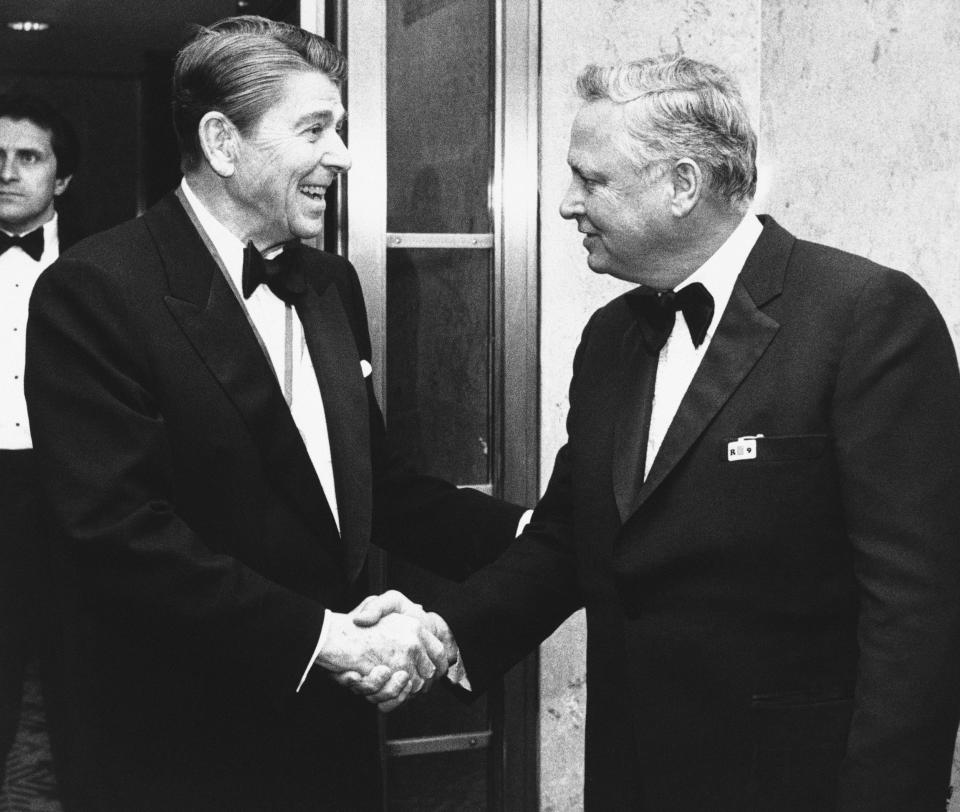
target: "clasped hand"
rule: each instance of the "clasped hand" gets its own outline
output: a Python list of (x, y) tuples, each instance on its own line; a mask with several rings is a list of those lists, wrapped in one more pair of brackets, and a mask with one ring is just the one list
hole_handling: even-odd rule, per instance
[(329, 612), (326, 621), (330, 625), (316, 661), (318, 665), (332, 672), (333, 679), (339, 684), (364, 697), (385, 713), (400, 706), (410, 698), (429, 689), (434, 682), (446, 674), (449, 664), (457, 659), (456, 645), (445, 622), (437, 614), (425, 612), (422, 606), (411, 601), (398, 591), (392, 590), (382, 594), (368, 597), (348, 614)]

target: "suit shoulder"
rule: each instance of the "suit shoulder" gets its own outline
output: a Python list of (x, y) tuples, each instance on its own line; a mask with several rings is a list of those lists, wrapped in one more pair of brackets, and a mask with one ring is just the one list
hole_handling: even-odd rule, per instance
[(939, 308), (921, 283), (905, 272), (888, 267), (866, 258), (843, 250), (804, 240), (797, 240), (788, 271), (785, 290), (788, 300), (799, 304), (797, 311), (808, 315), (815, 312), (829, 315), (829, 321), (839, 327), (845, 325), (850, 330), (862, 328), (863, 323), (876, 321), (891, 324), (914, 323), (937, 324), (943, 321)]
[(865, 295), (898, 298), (906, 300), (930, 300), (924, 286), (908, 273), (886, 266), (862, 256), (837, 248), (810, 241), (797, 239), (790, 260), (787, 281), (788, 286), (798, 286), (823, 295), (846, 300), (858, 300)]
[(805, 276), (819, 277), (826, 281), (835, 281), (847, 287), (858, 287), (874, 283), (920, 287), (908, 274), (881, 264), (862, 256), (844, 250), (808, 240), (797, 239), (790, 260), (791, 265), (801, 270)]
[(60, 259), (65, 259), (105, 268), (122, 265), (129, 262), (131, 257), (142, 258), (146, 250), (153, 245), (142, 218), (138, 217), (124, 222), (104, 231), (94, 233), (79, 240), (62, 253)]

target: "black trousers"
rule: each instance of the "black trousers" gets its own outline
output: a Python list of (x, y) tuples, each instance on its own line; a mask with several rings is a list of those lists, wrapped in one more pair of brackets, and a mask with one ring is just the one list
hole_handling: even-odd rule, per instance
[(18, 728), (26, 666), (33, 660), (38, 661), (45, 709), (54, 759), (62, 753), (61, 732), (63, 711), (62, 650), (57, 611), (59, 596), (53, 586), (51, 550), (43, 527), (37, 470), (33, 452), (29, 450), (0, 450), (0, 787), (5, 776), (6, 761)]

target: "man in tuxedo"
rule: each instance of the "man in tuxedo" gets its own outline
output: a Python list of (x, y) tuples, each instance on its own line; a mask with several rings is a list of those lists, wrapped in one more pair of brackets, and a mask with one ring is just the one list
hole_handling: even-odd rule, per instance
[[(585, 797), (588, 809), (717, 812), (846, 810), (941, 812), (945, 807), (960, 703), (960, 382), (951, 336), (930, 298), (907, 276), (846, 253), (797, 239), (770, 218), (747, 213), (756, 182), (754, 133), (734, 82), (715, 67), (680, 56), (584, 69), (577, 83), (583, 103), (573, 123), (568, 158), (573, 178), (559, 210), (582, 231), (591, 269), (638, 285), (597, 311), (586, 326), (574, 360), (565, 443), (529, 527), (503, 557), (431, 607), (448, 623), (473, 690), (481, 689), (547, 636), (573, 610), (585, 606), (588, 627)], [(406, 606), (394, 596), (372, 601), (358, 623)]]
[[(292, 25), (239, 16), (200, 30), (175, 60), (173, 98), (184, 176), (181, 186), (136, 220), (84, 241), (41, 276), (31, 301), (26, 374), (27, 397), (52, 521), (62, 541), (71, 612), (67, 619), (72, 684), (78, 696), (82, 807), (97, 810), (367, 810), (381, 807), (375, 700), (406, 698), (445, 672), (444, 647), (419, 621), (399, 616), (391, 627), (359, 628), (347, 613), (364, 594), (366, 553), (374, 542), (456, 578), (490, 560), (514, 535), (522, 509), (410, 472), (389, 454), (370, 376), (370, 343), (359, 279), (347, 260), (300, 245), (321, 232), (325, 191), (352, 162), (341, 138), (343, 57), (331, 44)], [(346, 669), (364, 676), (368, 703), (337, 685), (332, 676)]]
[(54, 201), (68, 189), (79, 155), (77, 135), (69, 122), (45, 100), (30, 95), (0, 95), (0, 326), (3, 330), (0, 345), (0, 563), (0, 789), (3, 785), (6, 761), (17, 732), (28, 664), (36, 662), (42, 677), (42, 697), (49, 722), (59, 721), (54, 707), (60, 695), (57, 673), (58, 647), (51, 609), (55, 597), (50, 588), (49, 551), (42, 530), (39, 485), (23, 388), (25, 341), (29, 296), (38, 277), (78, 235), (56, 210)]

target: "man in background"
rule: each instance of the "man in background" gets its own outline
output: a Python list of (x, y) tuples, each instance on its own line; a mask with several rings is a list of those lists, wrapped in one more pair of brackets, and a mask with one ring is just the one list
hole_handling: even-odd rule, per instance
[[(722, 70), (687, 58), (664, 57), (583, 70), (577, 84), (583, 103), (573, 123), (568, 156), (572, 179), (559, 211), (583, 233), (589, 268), (637, 285), (592, 315), (574, 358), (566, 443), (558, 454), (550, 482), (523, 536), (498, 561), (440, 600), (426, 619), (460, 654), (473, 689), (480, 690), (543, 639), (572, 611), (585, 605), (588, 627), (585, 798), (589, 810), (821, 812), (941, 812), (945, 807), (960, 704), (960, 381), (951, 335), (930, 298), (911, 278), (856, 256), (795, 238), (771, 218), (748, 213), (756, 185), (756, 139), (737, 87)], [(410, 610), (394, 595), (370, 601), (356, 621), (368, 623), (387, 610)], [(846, 205), (864, 205), (853, 188)]]
[[(24, 395), (23, 380), (28, 302), (37, 278), (78, 236), (74, 223), (65, 222), (55, 208), (56, 199), (67, 190), (78, 161), (78, 140), (70, 123), (43, 99), (26, 95), (0, 95), (0, 517), (0, 790), (4, 782), (6, 760), (16, 736), (29, 665), (31, 674), (41, 674), (43, 703), (36, 723), (43, 727), (45, 705), (52, 733), (57, 733), (60, 686), (57, 679), (59, 650), (52, 609), (58, 597), (51, 587), (49, 546), (42, 530), (38, 474)], [(31, 785), (53, 785), (47, 762), (31, 775)]]
[(371, 700), (401, 698), (421, 690), (447, 669), (443, 646), (420, 621), (396, 616), (394, 625), (361, 630), (347, 615), (364, 593), (366, 556), (372, 542), (457, 578), (491, 559), (514, 535), (522, 509), (407, 471), (390, 453), (371, 381), (370, 340), (358, 275), (346, 260), (300, 244), (322, 231), (325, 191), (352, 163), (342, 139), (344, 56), (328, 42), (291, 25), (239, 16), (200, 30), (178, 55), (174, 69), (173, 106), (184, 175), (182, 184), (140, 218), (85, 241), (43, 275), (31, 300), (25, 387), (50, 510), (73, 579), (68, 591), (71, 681), (77, 694), (83, 808), (95, 810), (369, 810), (382, 804), (376, 708), (338, 686), (331, 676), (348, 669), (366, 677)]

